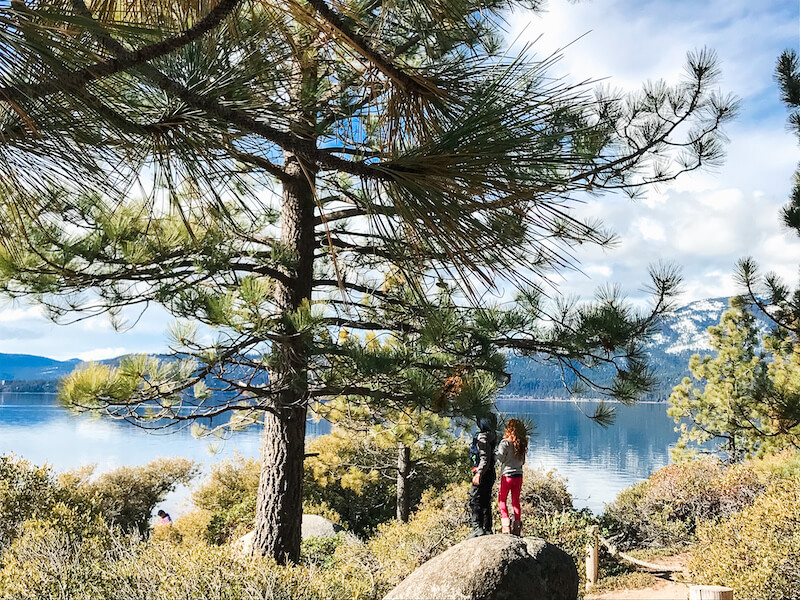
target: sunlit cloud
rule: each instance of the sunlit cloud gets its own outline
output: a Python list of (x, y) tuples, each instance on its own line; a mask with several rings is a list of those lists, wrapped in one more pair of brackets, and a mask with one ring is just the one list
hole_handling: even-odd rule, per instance
[(98, 361), (106, 359), (118, 357), (128, 353), (128, 350), (124, 347), (107, 347), (80, 353), (74, 357), (84, 361)]

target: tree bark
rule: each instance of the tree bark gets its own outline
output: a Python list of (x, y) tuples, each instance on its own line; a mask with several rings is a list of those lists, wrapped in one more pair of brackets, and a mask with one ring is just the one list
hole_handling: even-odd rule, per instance
[(302, 517), (302, 484), (306, 413), (305, 404), (296, 407), (286, 406), (265, 414), (261, 457), (262, 463), (257, 502), (255, 538), (253, 544), (254, 552), (271, 556), (280, 563), (295, 562), (299, 559)]
[(397, 479), (396, 490), (396, 499), (397, 503), (396, 512), (396, 519), (402, 522), (407, 522), (409, 517), (410, 503), (408, 484), (408, 480), (410, 472), (410, 448), (401, 442), (398, 442), (398, 449)]
[[(286, 269), (289, 282), (276, 280), (275, 302), (284, 316), (283, 331), (288, 341), (272, 344), (274, 366), (269, 386), (280, 390), (273, 409), (265, 414), (261, 457), (262, 463), (256, 510), (256, 527), (253, 547), (254, 552), (274, 557), (279, 563), (295, 562), (299, 559), (302, 516), (302, 488), (306, 417), (308, 404), (308, 363), (311, 333), (296, 330), (289, 316), (311, 299), (315, 248), (315, 189), (316, 167), (309, 157), (286, 151), (284, 155), (284, 179), (281, 212), (281, 242), (292, 258), (291, 267)], [(293, 112), (290, 133), (314, 149), (316, 141), (312, 136), (315, 113), (313, 101), (307, 92), (312, 87), (316, 72), (315, 64), (297, 58), (292, 91)]]

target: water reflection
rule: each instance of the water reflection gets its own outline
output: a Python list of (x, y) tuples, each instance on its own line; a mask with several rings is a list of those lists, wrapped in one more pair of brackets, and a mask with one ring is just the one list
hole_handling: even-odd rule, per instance
[[(633, 407), (618, 407), (616, 424), (606, 429), (597, 426), (571, 402), (500, 399), (497, 408), (511, 416), (526, 416), (533, 419), (537, 427), (530, 449), (529, 464), (547, 469), (555, 469), (568, 479), (568, 488), (574, 496), (576, 505), (600, 512), (605, 502), (610, 502), (622, 488), (648, 476), (651, 471), (668, 463), (669, 449), (677, 439), (672, 420), (667, 417), (664, 404), (643, 404)], [(13, 452), (37, 464), (48, 463), (59, 472), (92, 462), (101, 471), (128, 464), (143, 464), (160, 456), (184, 456), (208, 465), (233, 455), (258, 456), (261, 430), (257, 425), (226, 439), (207, 438), (195, 439), (187, 428), (173, 433), (150, 433), (126, 423), (84, 415), (74, 416), (61, 407), (51, 394), (7, 394), (0, 394), (0, 453)], [(328, 423), (309, 420), (307, 432), (311, 438), (329, 432)], [(593, 414), (595, 403), (581, 403), (582, 412)], [(186, 495), (186, 491), (172, 498), (173, 505)], [(178, 506), (167, 506), (168, 511), (181, 512)]]
[(531, 417), (537, 426), (528, 457), (529, 464), (547, 469), (555, 469), (568, 479), (568, 488), (574, 497), (576, 506), (590, 508), (594, 513), (602, 512), (604, 503), (612, 501), (620, 490), (641, 479), (647, 478), (652, 471), (669, 463), (669, 450), (677, 440), (673, 420), (666, 415), (666, 405), (654, 403), (640, 404), (632, 407), (616, 406), (616, 424), (604, 429), (583, 414), (593, 414), (597, 403), (591, 402), (535, 401), (518, 399), (506, 399), (498, 402), (498, 408), (510, 415)]

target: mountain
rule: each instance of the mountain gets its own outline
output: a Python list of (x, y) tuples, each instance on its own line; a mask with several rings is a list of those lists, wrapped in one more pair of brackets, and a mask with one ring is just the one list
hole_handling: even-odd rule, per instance
[(78, 358), (65, 361), (60, 361), (38, 356), (19, 354), (0, 354), (0, 381), (39, 380), (48, 380), (57, 379), (71, 372), (81, 362)]
[[(651, 364), (659, 381), (657, 388), (643, 399), (648, 400), (665, 401), (669, 396), (673, 387), (689, 374), (688, 361), (693, 354), (712, 354), (707, 328), (719, 323), (722, 314), (728, 307), (729, 298), (723, 297), (696, 301), (679, 308), (662, 320), (661, 331), (654, 336), (647, 349)], [(562, 371), (557, 365), (538, 362), (532, 358), (509, 357), (508, 369), (512, 376), (511, 381), (503, 391), (512, 395), (564, 398), (570, 396), (564, 388), (564, 381), (571, 384), (576, 380), (574, 374)], [(771, 329), (770, 321), (760, 310), (754, 310), (760, 332), (765, 333)], [(611, 371), (599, 369), (590, 374), (599, 381), (610, 381)]]
[[(651, 363), (660, 382), (657, 388), (644, 399), (665, 401), (674, 386), (688, 375), (688, 362), (693, 353), (706, 354), (711, 352), (707, 328), (718, 323), (722, 314), (728, 307), (728, 298), (712, 298), (693, 302), (678, 309), (663, 319), (661, 331), (655, 335), (648, 347)], [(71, 372), (81, 361), (77, 359), (59, 361), (37, 356), (10, 354), (0, 354), (0, 391), (54, 391), (57, 379)], [(568, 372), (562, 373), (557, 365), (511, 355), (508, 362), (508, 370), (512, 376), (509, 385), (502, 391), (506, 394), (547, 398), (568, 398), (562, 377), (569, 383), (574, 383), (575, 375)], [(755, 314), (762, 334), (770, 329), (769, 321), (763, 313), (756, 310)], [(590, 375), (600, 381), (610, 379), (611, 371), (599, 369)], [(118, 358), (99, 361), (110, 364), (118, 364)]]

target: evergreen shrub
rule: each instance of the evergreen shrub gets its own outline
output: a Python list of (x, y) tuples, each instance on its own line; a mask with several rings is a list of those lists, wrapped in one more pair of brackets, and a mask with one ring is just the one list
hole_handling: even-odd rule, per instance
[[(304, 497), (309, 506), (325, 507), (337, 515), (340, 523), (348, 530), (358, 535), (370, 535), (378, 525), (393, 520), (396, 515), (396, 479), (397, 445), (384, 445), (369, 435), (357, 432), (334, 430), (333, 433), (316, 438), (309, 443), (307, 450), (315, 455), (305, 459), (304, 482)], [(445, 489), (448, 485), (468, 480), (471, 472), (466, 441), (444, 434), (441, 440), (420, 442), (411, 446), (411, 471), (408, 482), (411, 509), (415, 510), (427, 489)]]
[(153, 512), (157, 504), (170, 492), (175, 490), (178, 485), (189, 483), (198, 474), (198, 465), (189, 459), (177, 457), (156, 459), (142, 466), (123, 466), (93, 477), (93, 467), (80, 469), (81, 478), (70, 478), (70, 474), (60, 477), (59, 481), (63, 489), (71, 494), (75, 503), (87, 502), (92, 510), (100, 513), (110, 522), (127, 531), (138, 530), (142, 535), (148, 531)]
[(0, 455), (0, 553), (20, 534), (22, 523), (26, 520), (49, 512), (61, 495), (56, 479), (50, 468), (36, 466), (23, 459), (12, 455)]

